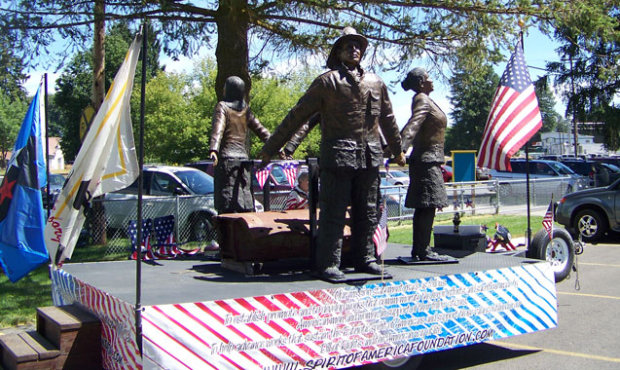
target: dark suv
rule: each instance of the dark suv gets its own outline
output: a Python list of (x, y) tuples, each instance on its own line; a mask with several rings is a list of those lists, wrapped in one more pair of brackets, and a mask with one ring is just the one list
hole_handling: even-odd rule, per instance
[(562, 163), (572, 169), (576, 173), (588, 178), (590, 187), (601, 187), (610, 185), (613, 182), (620, 177), (620, 173), (617, 172), (614, 167), (610, 166), (598, 161), (578, 159), (571, 159), (563, 158)]
[(610, 186), (590, 189), (585, 190), (566, 195), (561, 199), (556, 208), (555, 220), (566, 227), (573, 235), (581, 236), (584, 242), (597, 242), (604, 234), (608, 230), (620, 231), (620, 179)]

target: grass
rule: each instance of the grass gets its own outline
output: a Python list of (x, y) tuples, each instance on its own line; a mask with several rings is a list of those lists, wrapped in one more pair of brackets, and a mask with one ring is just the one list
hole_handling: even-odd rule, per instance
[[(51, 283), (49, 278), (48, 267), (44, 265), (38, 268), (16, 283), (11, 283), (5, 275), (0, 273), (0, 328), (29, 324), (35, 324), (36, 308), (52, 305), (51, 292)], [(474, 216), (468, 215), (463, 217), (461, 225), (471, 224), (488, 225), (487, 235), (493, 236), (495, 221), (510, 229), (512, 235), (516, 237), (525, 235), (527, 226), (527, 220), (526, 216), (508, 215), (484, 215)], [(106, 254), (106, 246), (95, 245), (75, 248), (71, 263), (122, 260), (127, 258), (127, 252), (120, 252), (112, 254)], [(412, 244), (411, 222), (399, 225), (390, 224), (390, 242), (408, 244)], [(541, 228), (542, 216), (531, 216), (531, 223), (532, 233)], [(452, 217), (439, 215), (434, 223), (438, 225), (452, 225)]]
[[(47, 265), (42, 265), (15, 283), (11, 283), (5, 275), (0, 272), (0, 328), (34, 324), (36, 316), (36, 308), (39, 307), (49, 306), (53, 304), (51, 296), (51, 282), (49, 278), (49, 271)], [(106, 246), (95, 245), (84, 247), (76, 248), (71, 260), (71, 262), (88, 262), (118, 260), (127, 258), (127, 252), (111, 254), (106, 254)]]
[[(521, 237), (526, 235), (527, 227), (527, 217), (518, 215), (488, 215), (468, 215), (461, 218), (461, 225), (487, 225), (488, 228), (486, 232), (488, 236), (492, 237), (495, 231), (495, 224), (496, 222), (508, 228), (513, 237)], [(390, 238), (389, 242), (393, 243), (412, 244), (412, 227), (411, 222), (399, 225), (389, 225)], [(542, 227), (542, 216), (530, 216), (530, 226), (532, 231), (532, 235)], [(438, 215), (435, 220), (435, 225), (453, 225), (452, 217), (444, 215)]]

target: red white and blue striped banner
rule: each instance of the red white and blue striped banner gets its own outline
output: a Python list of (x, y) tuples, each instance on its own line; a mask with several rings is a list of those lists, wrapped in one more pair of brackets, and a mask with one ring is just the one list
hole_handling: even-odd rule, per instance
[(383, 282), (357, 287), (349, 286), (337, 288), (203, 302), (149, 306), (143, 312), (143, 343), (145, 367), (180, 369), (262, 369), (341, 368), (448, 349), (557, 327), (557, 299), (553, 273), (546, 262), (523, 266), (412, 280)]
[(259, 184), (261, 189), (262, 189), (265, 183), (269, 177), (273, 164), (269, 164), (262, 168), (258, 168), (255, 173), (256, 178)]
[(56, 306), (78, 303), (99, 318), (102, 324), (102, 357), (104, 369), (135, 369), (143, 367), (136, 341), (134, 306), (117, 298), (74, 277), (63, 270), (52, 268), (51, 276), (52, 284), (52, 298)]
[(298, 163), (293, 161), (287, 161), (283, 163), (282, 162), (281, 166), (287, 178), (287, 180), (291, 187), (292, 189), (295, 185), (296, 180), (297, 176), (298, 168)]

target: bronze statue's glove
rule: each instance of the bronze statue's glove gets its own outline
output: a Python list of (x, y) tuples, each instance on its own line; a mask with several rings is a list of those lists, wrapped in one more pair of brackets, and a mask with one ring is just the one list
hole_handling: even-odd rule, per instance
[(401, 152), (397, 158), (396, 157), (396, 162), (399, 166), (404, 167), (406, 164), (406, 160), (405, 153)]
[(279, 159), (284, 160), (291, 160), (293, 159), (291, 155), (287, 151), (283, 149), (284, 150), (280, 150), (278, 154), (279, 158)]
[(218, 156), (216, 151), (211, 151), (209, 155), (209, 157), (213, 162), (213, 166), (217, 166), (218, 162)]
[(260, 155), (261, 161), (260, 168), (262, 168), (268, 165), (271, 159), (271, 156), (268, 154), (264, 152), (261, 152)]

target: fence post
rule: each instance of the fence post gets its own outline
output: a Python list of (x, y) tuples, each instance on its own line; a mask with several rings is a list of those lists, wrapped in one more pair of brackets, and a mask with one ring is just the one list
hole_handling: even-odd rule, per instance
[(495, 190), (496, 202), (496, 206), (495, 213), (496, 215), (499, 214), (500, 206), (500, 200), (501, 202), (500, 194), (500, 190), (499, 192), (500, 186), (499, 182), (496, 178), (495, 180), (492, 180), (496, 183), (494, 184), (496, 191)]
[(179, 195), (175, 195), (175, 224), (174, 222), (175, 238), (178, 244), (179, 243), (183, 242), (180, 240), (181, 235), (179, 231), (180, 217), (180, 204)]

